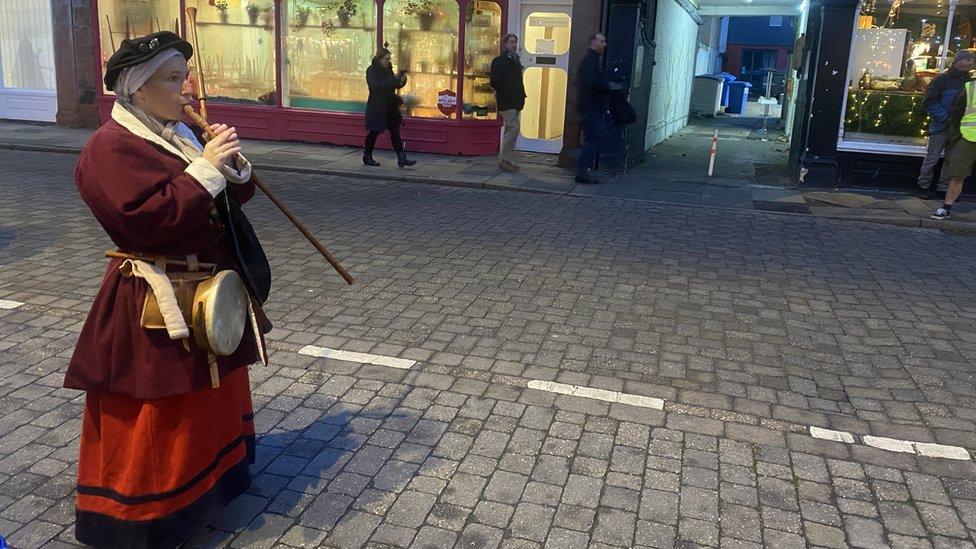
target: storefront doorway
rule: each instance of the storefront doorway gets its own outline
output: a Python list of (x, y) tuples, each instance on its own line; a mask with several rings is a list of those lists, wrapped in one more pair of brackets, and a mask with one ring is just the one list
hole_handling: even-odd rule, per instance
[(572, 5), (556, 5), (550, 3), (523, 3), (520, 10), (521, 24), (520, 55), (525, 68), (524, 77), (527, 97), (525, 107), (521, 115), (521, 132), (516, 146), (519, 150), (549, 153), (558, 153), (562, 148), (568, 84), (570, 39), (572, 27)]
[(0, 118), (53, 122), (57, 112), (57, 104), (51, 7), (48, 0), (20, 0), (0, 3)]

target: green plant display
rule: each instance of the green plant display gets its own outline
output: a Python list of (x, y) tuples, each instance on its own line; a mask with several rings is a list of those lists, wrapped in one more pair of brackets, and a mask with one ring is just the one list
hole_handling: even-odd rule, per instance
[(436, 14), (440, 8), (440, 4), (439, 0), (409, 0), (403, 4), (403, 14), (408, 15), (415, 16)]
[(295, 11), (294, 18), (295, 16), (295, 21), (294, 26), (295, 30), (300, 30), (304, 28), (307, 24), (311, 13), (311, 9), (303, 6), (299, 6)]
[(845, 131), (895, 136), (914, 137), (927, 137), (929, 116), (922, 106), (922, 94), (890, 92), (871, 90), (856, 90), (849, 92), (845, 124)]
[(325, 11), (329, 11), (338, 14), (345, 14), (349, 16), (357, 15), (358, 5), (356, 0), (331, 0), (323, 5), (322, 10)]

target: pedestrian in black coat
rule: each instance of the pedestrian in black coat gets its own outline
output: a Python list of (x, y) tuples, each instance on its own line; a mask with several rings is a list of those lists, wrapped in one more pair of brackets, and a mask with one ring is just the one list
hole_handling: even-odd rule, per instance
[(515, 161), (516, 157), (514, 151), (520, 128), (520, 112), (524, 109), (526, 95), (523, 77), (523, 68), (517, 53), (519, 40), (515, 34), (507, 34), (502, 41), (502, 53), (491, 62), (490, 84), (495, 91), (497, 110), (503, 121), (504, 129), (498, 156), (500, 168), (508, 172), (513, 172), (519, 169)]
[(596, 155), (600, 143), (605, 140), (608, 132), (607, 121), (609, 83), (606, 75), (602, 68), (600, 59), (607, 46), (606, 36), (599, 33), (590, 37), (588, 50), (578, 69), (577, 82), (579, 87), (577, 111), (579, 112), (582, 143), (577, 163), (576, 182), (594, 184), (600, 182), (595, 178), (589, 177), (588, 171)]
[(370, 66), (365, 73), (369, 92), (365, 115), (365, 126), (368, 132), (366, 139), (363, 157), (363, 163), (368, 166), (377, 166), (381, 164), (373, 159), (372, 155), (378, 136), (386, 130), (390, 131), (392, 146), (397, 154), (399, 167), (411, 166), (417, 163), (406, 157), (399, 131), (402, 120), (400, 109), (402, 100), (396, 91), (407, 84), (406, 69), (394, 74), (392, 67), (391, 52), (382, 47), (374, 57)]

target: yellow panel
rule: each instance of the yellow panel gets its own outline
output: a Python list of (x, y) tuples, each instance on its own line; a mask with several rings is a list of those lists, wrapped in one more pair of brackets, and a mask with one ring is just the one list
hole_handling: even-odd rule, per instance
[(534, 12), (525, 19), (525, 29), (523, 41), (526, 51), (533, 54), (552, 55), (560, 55), (567, 52), (570, 44), (571, 26), (571, 17), (566, 13)]
[(525, 72), (526, 104), (521, 116), (521, 133), (524, 138), (550, 140), (562, 138), (564, 123), (566, 108), (566, 100), (568, 76), (564, 69), (553, 67), (530, 67)]

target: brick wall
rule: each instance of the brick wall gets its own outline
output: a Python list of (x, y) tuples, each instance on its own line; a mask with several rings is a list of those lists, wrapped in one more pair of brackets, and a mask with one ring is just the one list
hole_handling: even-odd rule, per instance
[(659, 143), (686, 125), (688, 119), (691, 87), (694, 69), (698, 38), (698, 23), (674, 0), (659, 0), (656, 27), (656, 42), (659, 46), (656, 52), (656, 66), (654, 67), (648, 112), (645, 146), (650, 147)]
[(98, 84), (94, 66), (92, 16), (90, 0), (52, 0), (52, 6), (58, 99), (57, 125), (72, 127), (97, 127), (98, 122), (95, 107), (95, 92)]

